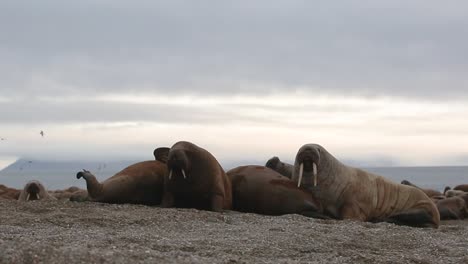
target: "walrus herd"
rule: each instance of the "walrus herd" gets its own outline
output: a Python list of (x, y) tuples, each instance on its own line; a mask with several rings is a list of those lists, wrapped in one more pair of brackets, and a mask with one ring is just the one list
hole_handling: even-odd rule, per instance
[(29, 181), (21, 191), (0, 184), (0, 199), (9, 199), (25, 201), (46, 199), (111, 203), (130, 203), (165, 207), (192, 208), (220, 212), (228, 210), (269, 215), (298, 214), (314, 218), (329, 219), (347, 219), (372, 222), (387, 222), (416, 227), (428, 227), (437, 228), (442, 220), (460, 220), (468, 217), (468, 184), (460, 185), (453, 188), (447, 187), (443, 193), (435, 190), (421, 188), (407, 180), (397, 183), (375, 174), (343, 164), (323, 147), (317, 144), (305, 144), (298, 151), (293, 165), (283, 162), (275, 156), (268, 160), (264, 166), (254, 165), (242, 166), (225, 171), (213, 155), (208, 151), (190, 142), (182, 141), (176, 143), (170, 148), (164, 147), (156, 148), (153, 154), (155, 159), (140, 162), (131, 165), (100, 183), (91, 172), (84, 169), (76, 174), (77, 179), (83, 178), (86, 182), (87, 190), (71, 187), (64, 190), (47, 191), (39, 181)]

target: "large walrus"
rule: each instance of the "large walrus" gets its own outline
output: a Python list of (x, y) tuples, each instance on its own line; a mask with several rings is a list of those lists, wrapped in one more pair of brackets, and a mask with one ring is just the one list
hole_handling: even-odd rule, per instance
[(230, 181), (222, 168), (214, 156), (206, 150), (186, 141), (181, 141), (174, 144), (170, 149), (167, 163), (169, 174), (165, 176), (164, 194), (161, 207), (178, 207), (202, 209), (206, 210), (219, 211), (231, 209), (232, 203), (232, 193)]
[(465, 219), (468, 215), (468, 210), (467, 205), (465, 201), (462, 197), (458, 196), (453, 196), (455, 197), (451, 197), (444, 199), (443, 199), (436, 201), (436, 204), (440, 214), (440, 219), (443, 220), (460, 220)]
[(402, 182), (401, 180), (401, 184), (412, 186), (421, 190), (429, 197), (435, 197), (443, 195), (442, 193), (436, 190), (430, 189), (421, 188), (418, 186), (412, 183), (407, 180), (403, 180)]
[(278, 157), (274, 156), (267, 161), (265, 166), (273, 170), (290, 179), (292, 178), (293, 170), (294, 170), (294, 166), (290, 164), (280, 161), (280, 159)]
[(47, 192), (45, 188), (40, 182), (36, 180), (32, 180), (27, 183), (24, 187), (19, 196), (18, 200), (21, 201), (44, 200), (55, 200), (57, 199)]
[[(169, 150), (168, 148), (158, 148), (156, 160), (143, 161), (129, 166), (103, 182), (99, 183), (95, 176), (86, 170), (77, 173), (78, 180), (83, 177), (86, 181), (88, 194), (91, 201), (110, 203), (129, 203), (151, 205), (157, 205), (161, 203), (164, 181), (164, 177), (167, 173), (167, 167), (164, 162)], [(78, 200), (75, 196), (70, 200)]]
[(0, 184), (0, 197), (4, 199), (13, 200), (18, 200), (19, 196), (20, 196), (21, 190), (8, 187), (2, 184)]
[(351, 219), (376, 222), (383, 221), (418, 227), (438, 227), (440, 220), (439, 213), (435, 205), (425, 193), (416, 188), (392, 182), (381, 176), (370, 173), (363, 170), (344, 165), (334, 157), (322, 146), (315, 144), (308, 144), (301, 147), (296, 155), (293, 179), (299, 185), (310, 189), (316, 198), (322, 203), (325, 213), (339, 219)]
[(321, 205), (317, 200), (313, 198), (312, 194), (301, 188), (297, 188), (296, 184), (290, 179), (267, 167), (250, 165), (252, 166), (242, 166), (232, 169), (227, 172), (232, 184), (233, 209), (238, 211), (269, 215), (298, 214), (320, 218), (330, 218), (323, 215)]

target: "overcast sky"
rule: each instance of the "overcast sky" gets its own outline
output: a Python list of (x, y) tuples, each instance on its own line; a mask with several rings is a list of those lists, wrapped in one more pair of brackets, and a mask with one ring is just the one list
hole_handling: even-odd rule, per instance
[(0, 166), (17, 158), (72, 160), (151, 159), (154, 147), (169, 146), (180, 140), (189, 140), (209, 150), (221, 161), (263, 162), (274, 155), (291, 162), (300, 146), (307, 143), (320, 143), (338, 158), (364, 166), (403, 165), (468, 165), (468, 51), (468, 1), (364, 1), (240, 1), (84, 1), (14, 1), (0, 2), (0, 138)]

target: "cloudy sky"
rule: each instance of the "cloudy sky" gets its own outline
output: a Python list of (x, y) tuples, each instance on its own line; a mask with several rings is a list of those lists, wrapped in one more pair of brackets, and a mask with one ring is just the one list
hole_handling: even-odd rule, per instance
[(189, 140), (209, 150), (222, 162), (262, 162), (274, 155), (291, 162), (301, 144), (318, 142), (338, 158), (364, 166), (429, 165), (468, 165), (468, 51), (468, 1), (405, 0), (371, 1), (291, 1), (120, 1), (116, 0), (70, 1), (5, 1), (0, 2), (0, 138), (0, 167), (18, 158), (57, 160), (151, 159), (154, 147), (169, 146), (180, 140)]

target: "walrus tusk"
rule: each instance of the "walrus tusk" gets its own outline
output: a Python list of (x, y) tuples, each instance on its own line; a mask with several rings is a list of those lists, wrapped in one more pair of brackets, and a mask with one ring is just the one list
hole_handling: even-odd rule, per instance
[(36, 195), (38, 200), (40, 200), (41, 199), (39, 194)]
[(314, 183), (314, 187), (317, 186), (317, 167), (316, 163), (313, 163), (313, 167)]
[(169, 173), (169, 176), (168, 177), (170, 181), (172, 177), (172, 168)]
[(186, 179), (186, 175), (184, 169), (181, 169), (184, 179)]
[(299, 173), (298, 186), (296, 187), (300, 187), (302, 179), (303, 171), (304, 164), (302, 163), (300, 163)]
[(29, 192), (26, 198), (26, 201), (30, 201), (29, 200), (30, 195)]

